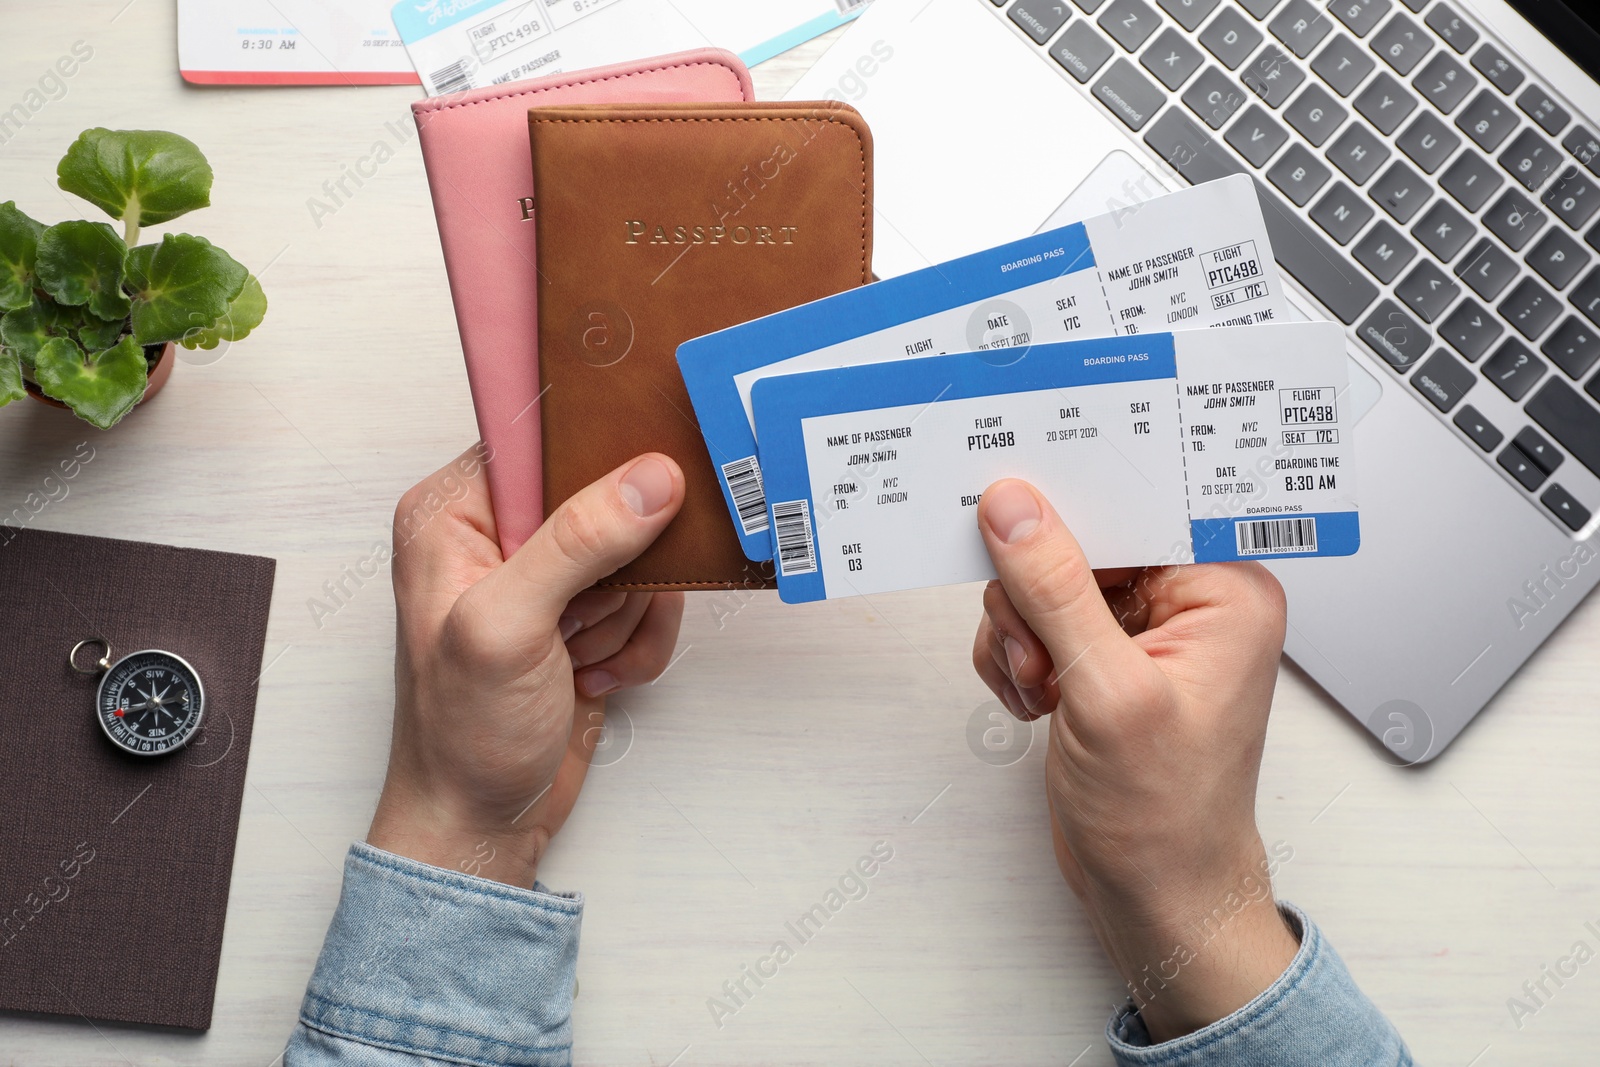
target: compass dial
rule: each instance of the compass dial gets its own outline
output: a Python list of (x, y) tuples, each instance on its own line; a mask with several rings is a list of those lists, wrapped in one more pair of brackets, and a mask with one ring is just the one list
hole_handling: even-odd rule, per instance
[(201, 682), (193, 667), (179, 657), (162, 651), (150, 650), (133, 653), (112, 664), (100, 683), (97, 706), (98, 719), (106, 735), (115, 745), (135, 755), (154, 756), (173, 751), (191, 740), (201, 724), (204, 697)]

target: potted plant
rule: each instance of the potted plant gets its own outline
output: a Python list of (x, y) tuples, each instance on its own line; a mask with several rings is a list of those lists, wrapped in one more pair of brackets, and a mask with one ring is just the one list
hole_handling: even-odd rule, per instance
[(168, 233), (155, 243), (137, 244), (142, 227), (168, 222), (208, 203), (214, 173), (201, 151), (186, 138), (162, 131), (115, 131), (95, 127), (77, 137), (57, 166), (59, 188), (88, 200), (123, 225), (121, 235), (104, 222), (73, 220), (46, 226), (27, 216), (8, 200), (0, 208), (0, 407), (29, 394), (63, 405), (102, 430), (113, 426), (171, 373), (174, 344), (208, 349), (243, 338), (262, 321), (268, 304), (257, 280), (227, 253), (198, 235)]

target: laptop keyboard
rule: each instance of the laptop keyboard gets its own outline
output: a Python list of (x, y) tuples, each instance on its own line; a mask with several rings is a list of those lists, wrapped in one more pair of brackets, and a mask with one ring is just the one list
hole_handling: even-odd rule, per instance
[(1447, 0), (987, 0), (1110, 113), (1191, 184), (1244, 172), (1254, 177), (1278, 263), (1458, 432), (1462, 445), (1481, 454), (1563, 529), (1580, 531), (1600, 501), (1600, 357), (1600, 225), (1591, 226), (1600, 207), (1600, 127), (1574, 113)]

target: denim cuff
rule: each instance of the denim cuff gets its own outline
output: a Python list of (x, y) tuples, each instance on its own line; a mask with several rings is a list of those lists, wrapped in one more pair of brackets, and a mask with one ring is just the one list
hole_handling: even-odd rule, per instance
[(1267, 989), (1232, 1014), (1200, 1030), (1154, 1045), (1133, 1002), (1118, 1008), (1107, 1025), (1107, 1038), (1118, 1067), (1198, 1067), (1215, 1064), (1250, 1067), (1409, 1067), (1413, 1062), (1397, 1031), (1357, 987), (1340, 957), (1305, 913), (1288, 902), (1278, 902), (1280, 913), (1300, 938), (1300, 948), (1282, 975)]
[(554, 894), (538, 883), (528, 890), (419, 863), (358, 842), (347, 855), (341, 897), (301, 1008), (300, 1023), (328, 1036), (402, 1053), (488, 1067), (567, 1067), (571, 1061), (571, 1014), (583, 900), (579, 894)]

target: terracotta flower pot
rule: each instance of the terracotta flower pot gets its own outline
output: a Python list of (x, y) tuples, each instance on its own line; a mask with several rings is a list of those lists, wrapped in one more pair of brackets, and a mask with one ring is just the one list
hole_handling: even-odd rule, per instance
[[(177, 361), (174, 355), (174, 344), (169, 342), (160, 347), (153, 360), (149, 363), (147, 387), (139, 402), (141, 404), (150, 400), (159, 393), (170, 377), (174, 366)], [(66, 404), (44, 394), (38, 385), (30, 380), (25, 380), (24, 385), (30, 396), (47, 405), (62, 409), (70, 410)], [(149, 348), (145, 352), (149, 360)]]

